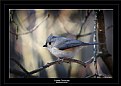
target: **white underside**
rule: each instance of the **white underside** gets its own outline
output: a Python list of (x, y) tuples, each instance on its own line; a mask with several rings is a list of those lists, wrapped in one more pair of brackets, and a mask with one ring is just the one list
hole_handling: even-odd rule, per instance
[(54, 47), (52, 48), (48, 48), (49, 51), (55, 56), (59, 58), (60, 57), (65, 57), (70, 58), (74, 57), (74, 56), (78, 51), (79, 53), (80, 48), (79, 50), (79, 46), (78, 48), (73, 50), (74, 51), (68, 51), (60, 50)]

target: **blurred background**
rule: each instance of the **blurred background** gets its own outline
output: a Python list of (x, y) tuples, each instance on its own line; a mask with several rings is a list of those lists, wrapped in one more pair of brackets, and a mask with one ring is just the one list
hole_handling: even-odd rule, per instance
[[(45, 48), (43, 46), (45, 43), (47, 38), (51, 33), (54, 35), (59, 35), (67, 37), (75, 38), (76, 36), (80, 34), (81, 35), (92, 32), (94, 31), (95, 15), (96, 15), (94, 10), (83, 10), (79, 9), (75, 10), (67, 9), (63, 10), (59, 9), (58, 10), (48, 9), (36, 9), (16, 10), (12, 9), (9, 11), (10, 25), (9, 32), (10, 38), (9, 36), (10, 52), (10, 57), (8, 58), (12, 58), (19, 62), (28, 72), (35, 70), (44, 65), (57, 59), (56, 57), (55, 57)], [(32, 75), (41, 78), (84, 78), (91, 75), (95, 74), (94, 62), (93, 64), (93, 62), (90, 64), (85, 68), (81, 65), (76, 63), (67, 63), (55, 64), (41, 71), (34, 74)], [(113, 14), (113, 10), (101, 10), (102, 14), (104, 18), (104, 21), (102, 21), (104, 24), (106, 46), (108, 53), (112, 55), (112, 56), (109, 58), (113, 60)], [(94, 53), (93, 52), (93, 46), (88, 46), (81, 49), (81, 51), (73, 58), (76, 59), (81, 60), (85, 62), (93, 57)], [(97, 60), (97, 65), (98, 73), (106, 76), (107, 77), (112, 77), (110, 73), (110, 71), (105, 63), (102, 58), (99, 57)], [(23, 77), (15, 72), (19, 71), (23, 72), (21, 68), (14, 62), (10, 60), (10, 64), (9, 68), (10, 68), (9, 74), (9, 78), (23, 78)], [(91, 34), (91, 35), (80, 37), (77, 39), (85, 42), (93, 42), (93, 38), (94, 34)]]

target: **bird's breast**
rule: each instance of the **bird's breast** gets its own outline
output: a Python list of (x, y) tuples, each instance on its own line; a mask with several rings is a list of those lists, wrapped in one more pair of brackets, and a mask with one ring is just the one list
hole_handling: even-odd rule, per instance
[(70, 57), (70, 58), (74, 56), (74, 51), (73, 50), (75, 49), (71, 48), (64, 50), (59, 50), (58, 48), (54, 47), (48, 50), (50, 51), (50, 52), (57, 57)]

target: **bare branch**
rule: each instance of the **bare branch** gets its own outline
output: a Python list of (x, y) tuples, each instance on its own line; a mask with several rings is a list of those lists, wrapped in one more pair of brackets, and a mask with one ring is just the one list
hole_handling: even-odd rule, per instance
[(58, 59), (55, 61), (48, 63), (47, 64), (43, 66), (38, 69), (34, 70), (28, 73), (31, 74), (38, 72), (42, 70), (55, 64), (63, 62), (68, 63), (73, 62), (83, 65), (85, 68), (86, 66), (87, 65), (83, 62), (75, 59), (69, 58), (65, 58), (61, 59)]
[[(24, 76), (24, 77), (29, 77), (29, 76), (32, 76), (32, 74), (39, 72), (55, 64), (58, 64), (59, 63), (59, 64), (63, 62), (65, 62), (65, 63), (70, 63), (70, 62), (78, 63), (78, 64), (80, 64), (85, 67), (89, 64), (93, 62), (93, 57), (89, 60), (85, 62), (79, 60), (73, 59), (72, 58), (61, 58), (56, 60), (48, 63), (45, 65), (35, 70), (28, 72), (20, 63), (13, 59), (10, 59), (13, 60), (24, 72), (22, 72), (17, 70), (18, 71), (10, 69), (10, 71), (11, 73), (15, 73), (15, 75), (20, 75), (20, 76), (22, 75), (22, 76)], [(24, 73), (24, 72), (26, 72)]]

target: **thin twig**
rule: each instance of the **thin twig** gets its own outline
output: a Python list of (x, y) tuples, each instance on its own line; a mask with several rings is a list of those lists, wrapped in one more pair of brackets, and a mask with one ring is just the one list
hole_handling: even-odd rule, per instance
[(88, 65), (90, 64), (94, 61), (94, 57), (92, 57), (92, 58), (84, 62), (87, 66)]
[(78, 39), (80, 37), (77, 37), (81, 34), (83, 26), (84, 26), (87, 21), (87, 20), (90, 15), (92, 11), (90, 12), (89, 13), (86, 17), (85, 15), (85, 19), (81, 26), (80, 30), (76, 38)]
[(81, 35), (75, 35), (79, 37), (77, 38), (82, 37), (83, 37), (91, 35), (95, 33), (97, 31), (95, 31)]

